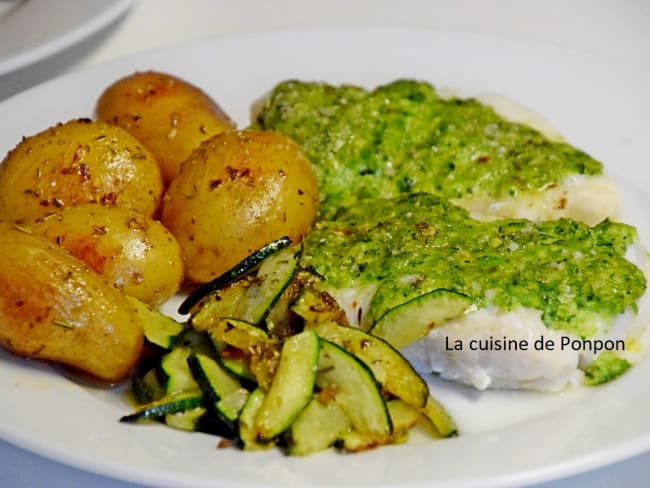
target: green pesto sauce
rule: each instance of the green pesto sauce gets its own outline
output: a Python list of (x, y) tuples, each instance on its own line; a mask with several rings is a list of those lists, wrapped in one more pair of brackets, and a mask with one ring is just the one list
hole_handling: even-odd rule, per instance
[(628, 370), (632, 365), (628, 360), (620, 357), (613, 352), (610, 351), (599, 354), (589, 366), (584, 371), (585, 376), (584, 383), (588, 386), (597, 386), (608, 382), (620, 376)]
[(470, 296), (477, 307), (495, 306), (508, 310), (525, 307), (541, 310), (543, 321), (548, 327), (572, 332), (581, 337), (590, 337), (598, 332), (595, 318), (608, 322), (629, 307), (633, 307), (645, 288), (645, 278), (640, 270), (624, 258), (625, 249), (636, 239), (636, 230), (628, 225), (605, 221), (593, 227), (567, 219), (537, 223), (526, 220), (507, 220), (483, 222), (472, 219), (465, 210), (431, 194), (411, 194), (397, 199), (360, 201), (354, 206), (342, 211), (335, 221), (320, 221), (306, 237), (302, 264), (324, 277), (331, 288), (363, 287), (370, 284), (379, 284), (368, 312), (373, 322), (390, 309), (422, 294), (440, 288), (450, 289)]
[(289, 81), (277, 85), (257, 118), (255, 128), (275, 130), (290, 136), (302, 144), (314, 164), (321, 191), (321, 214), (327, 218), (358, 200), (368, 198), (389, 198), (409, 193), (428, 192), (449, 199), (475, 195), (499, 197), (509, 195), (514, 196), (555, 184), (571, 174), (601, 174), (602, 165), (583, 152), (567, 144), (549, 141), (539, 132), (523, 125), (506, 121), (489, 108), (472, 99), (441, 99), (428, 83), (401, 80), (370, 91), (347, 85), (335, 87), (326, 84)]

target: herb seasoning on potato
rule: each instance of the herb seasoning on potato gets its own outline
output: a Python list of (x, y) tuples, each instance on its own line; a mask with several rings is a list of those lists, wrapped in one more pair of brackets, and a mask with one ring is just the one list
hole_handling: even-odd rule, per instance
[(159, 162), (165, 183), (169, 183), (178, 172), (181, 164), (201, 142), (217, 134), (234, 129), (235, 125), (213, 99), (200, 89), (183, 80), (167, 74), (149, 71), (136, 73), (118, 80), (106, 89), (100, 97), (97, 107), (98, 119), (117, 125), (127, 130), (145, 145), (155, 156)]
[(287, 236), (294, 242), (299, 242), (310, 227), (316, 215), (319, 199), (318, 186), (309, 161), (303, 150), (291, 138), (269, 131), (234, 131), (216, 136), (200, 145), (184, 163), (178, 176), (172, 181), (163, 200), (162, 222), (177, 237), (182, 250), (186, 275), (191, 280), (201, 283), (209, 281), (218, 276), (260, 247), (283, 236)]
[(33, 136), (24, 138), (6, 157), (0, 166), (0, 219), (17, 222), (27, 222), (50, 214), (62, 208), (87, 203), (95, 203), (125, 207), (139, 211), (148, 216), (152, 216), (158, 208), (163, 191), (162, 178), (155, 158), (140, 142), (123, 129), (103, 122), (95, 122), (88, 119), (76, 119), (49, 128)]
[(60, 245), (87, 264), (123, 293), (153, 305), (159, 305), (177, 292), (183, 279), (183, 272), (180, 248), (174, 236), (159, 222), (130, 209), (92, 204), (86, 204), (65, 209), (40, 220), (31, 226), (34, 232)]
[(53, 243), (8, 223), (0, 223), (0, 286), (3, 291), (0, 295), (0, 344), (19, 356), (58, 362), (71, 366), (102, 380), (111, 382), (123, 379), (139, 359), (144, 340), (143, 327), (133, 307), (126, 297), (83, 263)]

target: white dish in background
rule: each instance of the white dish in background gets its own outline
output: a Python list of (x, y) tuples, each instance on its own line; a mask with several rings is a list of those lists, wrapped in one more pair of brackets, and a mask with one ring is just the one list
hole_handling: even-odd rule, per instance
[(0, 3), (0, 77), (53, 55), (96, 33), (116, 19), (129, 8), (134, 0), (17, 0)]
[[(512, 486), (558, 478), (611, 463), (650, 449), (650, 396), (647, 392), (650, 360), (646, 360), (616, 381), (594, 390), (577, 389), (558, 395), (517, 392), (478, 392), (432, 379), (433, 392), (452, 411), (463, 435), (453, 439), (434, 442), (415, 436), (406, 444), (348, 456), (329, 452), (305, 458), (287, 458), (277, 451), (249, 454), (232, 449), (216, 450), (216, 437), (179, 432), (160, 426), (123, 425), (116, 420), (131, 409), (119, 391), (104, 391), (78, 385), (46, 366), (0, 354), (1, 438), (43, 456), (93, 472), (133, 482), (178, 487), (329, 486), (407, 487), (431, 485), (461, 488), (477, 486)], [(568, 140), (605, 162), (606, 168), (624, 187), (627, 221), (639, 226), (644, 242), (650, 242), (650, 226), (641, 209), (649, 207), (650, 155), (650, 72), (585, 53), (520, 39), (459, 32), (419, 30), (334, 30), (251, 35), (186, 45), (145, 53), (59, 78), (0, 103), (0, 120), (13, 120), (0, 134), (0, 154), (15, 146), (20, 138), (63, 120), (92, 115), (98, 94), (112, 81), (136, 70), (161, 69), (193, 82), (211, 94), (241, 126), (247, 125), (251, 104), (280, 80), (295, 78), (357, 83), (370, 87), (402, 77), (425, 79), (440, 87), (452, 87), (464, 95), (486, 92), (504, 94), (534, 109), (555, 124)]]

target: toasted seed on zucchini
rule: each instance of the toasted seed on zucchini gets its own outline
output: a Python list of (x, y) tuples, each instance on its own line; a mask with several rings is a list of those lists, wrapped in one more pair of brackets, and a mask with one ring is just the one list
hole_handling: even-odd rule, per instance
[(330, 294), (324, 291), (317, 290), (311, 287), (304, 287), (294, 301), (290, 306), (291, 310), (298, 315), (303, 318), (306, 323), (313, 324), (324, 322), (335, 322), (342, 325), (348, 325), (347, 317), (345, 312)]
[(437, 289), (417, 297), (386, 312), (370, 329), (371, 333), (384, 339), (396, 348), (400, 349), (427, 335), (431, 329), (451, 319), (462, 315), (472, 304), (470, 297), (447, 289)]

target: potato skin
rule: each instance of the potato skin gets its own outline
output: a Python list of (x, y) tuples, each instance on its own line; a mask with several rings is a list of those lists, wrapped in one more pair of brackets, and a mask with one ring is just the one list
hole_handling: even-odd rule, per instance
[(319, 198), (317, 182), (308, 159), (303, 150), (291, 139), (281, 134), (265, 131), (235, 131), (218, 135), (201, 144), (184, 163), (178, 176), (172, 182), (163, 199), (162, 222), (175, 235), (182, 248), (186, 277), (198, 283), (210, 281), (232, 267), (255, 250), (280, 237), (287, 236), (298, 243), (310, 227), (316, 215)]
[(137, 210), (151, 217), (159, 206), (163, 191), (162, 178), (156, 161), (152, 154), (130, 134), (122, 129), (103, 122), (94, 122), (87, 119), (76, 119), (55, 126), (30, 137), (25, 138), (8, 154), (0, 167), (0, 218), (10, 221), (25, 222), (42, 217), (61, 208), (87, 203), (113, 204)]
[(152, 305), (159, 305), (177, 292), (183, 279), (183, 270), (180, 248), (175, 238), (161, 223), (130, 209), (92, 204), (66, 208), (61, 211), (39, 220), (31, 226), (34, 232), (63, 247), (105, 278), (112, 285), (126, 294)]
[(0, 343), (10, 351), (20, 356), (59, 362), (73, 367), (105, 381), (114, 382), (124, 378), (139, 358), (143, 343), (143, 329), (126, 297), (105, 282), (102, 278), (60, 247), (7, 223), (0, 223), (0, 286), (3, 290), (0, 296)]
[(97, 106), (97, 119), (115, 124), (127, 130), (152, 151), (159, 163), (166, 185), (177, 174), (181, 164), (201, 142), (217, 134), (234, 129), (235, 125), (214, 100), (200, 89), (183, 80), (165, 73), (149, 71), (135, 73), (116, 81), (101, 94)]

